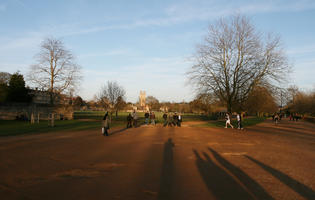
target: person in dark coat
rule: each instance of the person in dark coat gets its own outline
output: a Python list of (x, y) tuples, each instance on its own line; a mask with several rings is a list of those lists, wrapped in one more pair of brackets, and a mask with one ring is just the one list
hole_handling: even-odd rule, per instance
[(131, 128), (132, 126), (132, 121), (133, 119), (130, 112), (127, 117), (127, 128)]
[(103, 118), (103, 125), (102, 123), (103, 129), (103, 135), (104, 135), (108, 136), (109, 124), (109, 117), (108, 112), (106, 112)]
[(164, 113), (163, 116), (164, 122), (163, 126), (166, 127), (168, 122), (167, 117), (168, 119), (168, 117), (167, 113)]
[(145, 112), (145, 116), (144, 114), (145, 120), (145, 124), (148, 125), (149, 121), (149, 116), (150, 116), (148, 112)]
[(274, 121), (276, 125), (278, 124), (279, 120), (279, 115), (276, 113), (274, 117)]
[(173, 125), (176, 126), (178, 125), (178, 116), (176, 111), (173, 116)]
[(173, 124), (173, 118), (170, 112), (168, 115), (167, 121), (167, 125), (170, 126), (174, 125)]

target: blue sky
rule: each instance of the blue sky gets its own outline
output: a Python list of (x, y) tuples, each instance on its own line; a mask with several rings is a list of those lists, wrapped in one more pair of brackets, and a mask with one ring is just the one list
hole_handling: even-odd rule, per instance
[(68, 0), (57, 0), (51, 1), (33, 0), (0, 0), (0, 71), (13, 73), (18, 70), (25, 75), (28, 71), (30, 65), (35, 63), (34, 55), (39, 51), (40, 42), (45, 38), (51, 36), (62, 39), (67, 47), (76, 55), (78, 64), (82, 66), (83, 81), (77, 94), (88, 100), (98, 93), (100, 87), (108, 81), (116, 81), (126, 89), (127, 101), (137, 102), (140, 90), (145, 90), (148, 95), (153, 95), (161, 101), (174, 101), (191, 100), (195, 93), (194, 89), (187, 85), (185, 73), (191, 66), (189, 58), (195, 51), (196, 44), (201, 42), (209, 24), (221, 17), (226, 17), (236, 13), (240, 13), (248, 16), (259, 31), (276, 33), (280, 35), (289, 60), (293, 67), (289, 85), (294, 84), (305, 90), (312, 90), (315, 86), (315, 0), (242, 0), (232, 1), (212, 0), (202, 1), (192, 0), (172, 1), (160, 0), (144, 1)]

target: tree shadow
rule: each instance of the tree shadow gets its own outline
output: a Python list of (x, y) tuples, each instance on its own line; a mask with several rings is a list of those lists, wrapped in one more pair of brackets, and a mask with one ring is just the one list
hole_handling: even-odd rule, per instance
[(253, 199), (253, 196), (243, 187), (230, 175), (226, 171), (216, 164), (211, 159), (207, 153), (203, 152), (203, 156), (207, 159), (203, 159), (195, 149), (193, 151), (196, 157), (196, 164), (200, 174), (208, 189), (217, 199), (243, 199), (241, 200), (249, 199)]
[(172, 138), (169, 138), (167, 142), (166, 141), (164, 145), (163, 160), (162, 170), (161, 174), (160, 187), (158, 195), (158, 199), (171, 199), (172, 186), (173, 176), (174, 167), (173, 158), (173, 148), (175, 145), (172, 140)]
[(245, 157), (252, 161), (261, 167), (266, 171), (286, 185), (302, 196), (307, 199), (315, 199), (315, 192), (309, 187), (303, 184), (287, 175), (282, 172), (271, 167), (249, 156), (245, 155)]
[(267, 193), (265, 189), (258, 184), (255, 180), (250, 177), (244, 172), (239, 168), (231, 163), (221, 156), (215, 151), (212, 148), (208, 147), (209, 151), (213, 154), (214, 158), (224, 167), (236, 177), (237, 177), (239, 181), (243, 183), (243, 184), (256, 198), (257, 199), (261, 199), (268, 200), (275, 199)]

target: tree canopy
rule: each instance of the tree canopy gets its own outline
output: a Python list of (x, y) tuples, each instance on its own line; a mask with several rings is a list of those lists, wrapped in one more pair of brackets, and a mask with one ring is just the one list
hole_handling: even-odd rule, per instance
[(7, 101), (12, 102), (30, 102), (31, 100), (31, 96), (27, 93), (29, 93), (28, 89), (25, 87), (25, 83), (23, 75), (22, 75), (17, 72), (18, 73), (13, 74), (10, 79), (8, 88), (8, 92)]
[(62, 41), (54, 38), (46, 38), (41, 44), (39, 53), (35, 56), (37, 60), (37, 63), (31, 66), (28, 76), (28, 79), (37, 87), (43, 90), (47, 90), (50, 94), (50, 98), (51, 104), (54, 104), (57, 96), (62, 93), (73, 91), (76, 87), (81, 79), (80, 73), (80, 69), (79, 65), (75, 63), (75, 58), (71, 52), (65, 48)]
[(125, 95), (125, 91), (123, 87), (121, 86), (116, 82), (114, 82), (108, 81), (107, 84), (106, 84), (102, 86), (98, 95), (98, 99), (104, 107), (105, 109), (109, 108), (111, 112), (112, 111), (115, 110), (117, 115), (118, 110), (122, 109), (126, 104), (124, 99)]
[(197, 88), (200, 93), (212, 93), (226, 105), (228, 112), (246, 101), (251, 91), (257, 86), (271, 87), (280, 82), (285, 78), (290, 69), (285, 55), (281, 47), (280, 37), (269, 34), (265, 37), (255, 29), (248, 18), (244, 16), (236, 15), (232, 17), (220, 19), (216, 23), (209, 25), (208, 32), (202, 43), (198, 46), (194, 58), (194, 63), (188, 74), (191, 81)]

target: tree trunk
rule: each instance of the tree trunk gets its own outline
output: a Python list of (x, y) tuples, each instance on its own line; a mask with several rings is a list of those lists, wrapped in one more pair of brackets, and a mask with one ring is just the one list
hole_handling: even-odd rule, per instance
[(50, 104), (53, 105), (54, 105), (53, 92), (50, 92)]
[(227, 102), (227, 111), (228, 113), (232, 113), (232, 103), (229, 99)]

